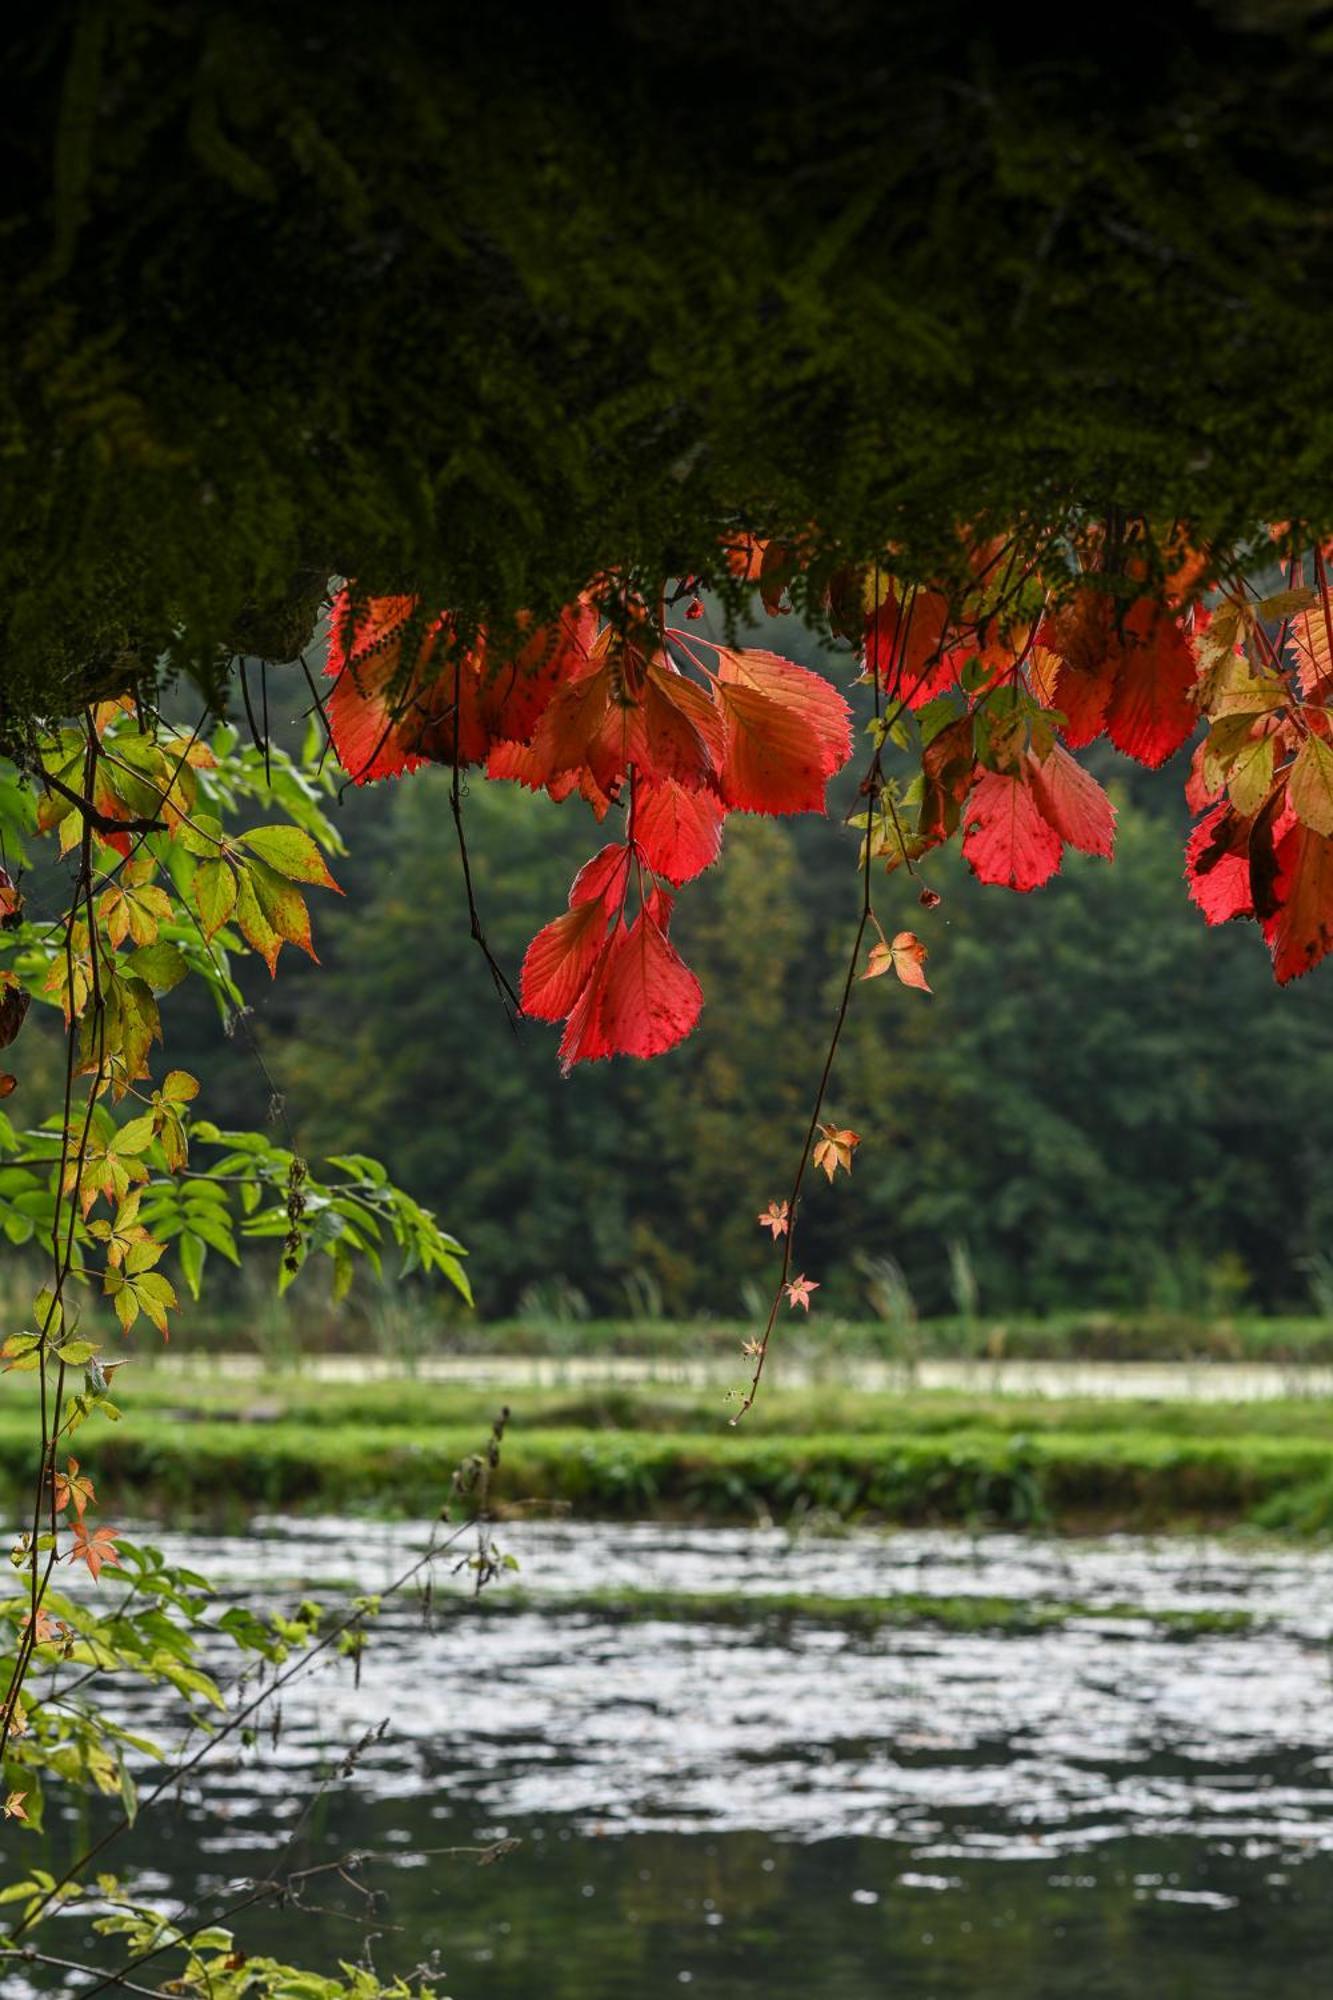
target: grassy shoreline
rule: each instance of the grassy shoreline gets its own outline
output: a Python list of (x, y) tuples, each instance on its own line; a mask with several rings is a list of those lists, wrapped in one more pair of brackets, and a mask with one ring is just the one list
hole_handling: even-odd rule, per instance
[[(654, 1386), (517, 1391), (495, 1491), (500, 1506), (546, 1505), (589, 1517), (783, 1521), (819, 1516), (907, 1523), (1082, 1530), (1248, 1527), (1309, 1534), (1333, 1529), (1333, 1404), (1308, 1398), (1258, 1403), (1125, 1402), (824, 1391), (772, 1393), (734, 1430), (717, 1391), (671, 1391)], [(102, 1506), (124, 1504), (177, 1516), (259, 1508), (365, 1508), (430, 1515), (448, 1500), (454, 1467), (481, 1447), (504, 1390), (397, 1381), (348, 1386), (277, 1377), (257, 1383), (147, 1371), (125, 1390), (125, 1419), (84, 1425), (71, 1448), (97, 1482)], [(19, 1376), (0, 1402), (0, 1486), (15, 1503), (31, 1477), (33, 1430)]]

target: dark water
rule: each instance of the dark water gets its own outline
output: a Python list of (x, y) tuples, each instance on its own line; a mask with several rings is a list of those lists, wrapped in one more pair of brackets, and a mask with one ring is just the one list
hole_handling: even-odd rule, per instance
[[(778, 1533), (565, 1527), (513, 1532), (526, 1586), (564, 1592), (617, 1584), (736, 1591), (804, 1588), (1077, 1598), (1094, 1614), (1036, 1638), (919, 1630), (864, 1637), (830, 1626), (746, 1630), (711, 1621), (628, 1625), (559, 1610), (480, 1620), (448, 1602), (388, 1611), (357, 1677), (337, 1661), (285, 1697), (278, 1740), (234, 1755), (179, 1805), (146, 1816), (115, 1858), (124, 1875), (158, 1896), (203, 1888), (205, 1915), (238, 1899), (248, 1878), (364, 1853), (374, 1859), (306, 1880), (302, 1908), (258, 1906), (237, 1921), (247, 1947), (330, 1964), (361, 1955), (367, 1919), (380, 1972), (408, 1972), (434, 1954), (452, 2000), (618, 2000), (683, 1992), (716, 2000), (943, 2000), (963, 1996), (1255, 1999), (1333, 1991), (1333, 1706), (1326, 1649), (1333, 1618), (1333, 1559), (1125, 1540), (1099, 1546), (925, 1535), (789, 1541)], [(375, 1589), (401, 1560), (411, 1533), (334, 1522), (189, 1547), (189, 1559), (223, 1583), (289, 1601), (312, 1581)], [(1258, 1629), (1183, 1642), (1094, 1609), (1122, 1602), (1252, 1609)], [(318, 1786), (353, 1741), (384, 1721), (351, 1782)], [(439, 1849), (519, 1842), (489, 1865)]]

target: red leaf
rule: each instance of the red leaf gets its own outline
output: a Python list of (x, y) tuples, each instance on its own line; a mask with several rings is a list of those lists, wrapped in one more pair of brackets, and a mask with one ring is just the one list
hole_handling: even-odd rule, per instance
[(530, 757), (522, 762), (523, 782), (547, 786), (563, 772), (586, 767), (601, 792), (612, 792), (632, 764), (649, 774), (697, 787), (713, 782), (722, 755), (724, 736), (722, 719), (710, 694), (659, 659), (649, 661), (642, 651), (607, 628), (593, 648), (591, 669), (562, 688), (547, 706), (533, 734)]
[(359, 662), (350, 661), (336, 666), (332, 647), (327, 671), (338, 678), (325, 703), (325, 715), (335, 751), (343, 767), (358, 785), (417, 769), (425, 758), (408, 747), (403, 730), (404, 693), (400, 685), (401, 649), (397, 642), (388, 651), (373, 654)]
[(1204, 777), (1204, 765), (1208, 742), (1204, 739), (1199, 742), (1192, 755), (1185, 786), (1185, 799), (1190, 811), (1195, 814), (1204, 813), (1208, 807), (1221, 793), (1222, 785), (1209, 789)]
[(1065, 717), (1060, 727), (1066, 743), (1072, 748), (1085, 747), (1103, 732), (1107, 710), (1114, 686), (1117, 663), (1108, 657), (1095, 673), (1083, 672), (1063, 662), (1055, 678), (1051, 706)]
[(640, 734), (633, 757), (636, 767), (655, 778), (666, 778), (696, 789), (713, 781), (724, 759), (725, 724), (713, 696), (660, 659), (649, 665), (642, 694)]
[(734, 651), (723, 649), (718, 653), (719, 697), (727, 724), (720, 788), (724, 804), (733, 809), (775, 814), (823, 810), (826, 782), (845, 763), (851, 752), (850, 709), (840, 693), (822, 676), (772, 654), (758, 650)]
[(614, 908), (623, 898), (631, 850), (624, 844), (617, 843), (606, 846), (580, 869), (570, 890), (568, 899), (571, 908), (600, 900), (608, 911)]
[(1211, 926), (1254, 914), (1250, 869), (1249, 843), (1251, 822), (1239, 818), (1225, 802), (1214, 807), (1193, 829), (1185, 850), (1185, 873), (1189, 895)]
[(107, 1565), (120, 1565), (121, 1558), (116, 1548), (119, 1531), (106, 1527), (97, 1527), (90, 1532), (85, 1522), (79, 1519), (74, 1525), (72, 1531), (73, 1546), (68, 1550), (66, 1558), (70, 1563), (85, 1562), (94, 1582), (100, 1581), (100, 1569)]
[(695, 877), (715, 862), (721, 850), (724, 809), (712, 792), (688, 789), (672, 778), (637, 782), (634, 803), (634, 837), (648, 866), (656, 873), (678, 885)]
[(902, 602), (891, 593), (868, 620), (865, 632), (865, 670), (876, 677), (890, 700), (914, 710), (955, 685), (965, 652), (948, 645), (950, 611), (949, 600), (938, 592), (922, 589), (908, 590)]
[(1277, 982), (1283, 985), (1309, 971), (1333, 949), (1333, 838), (1318, 834), (1303, 825), (1293, 824), (1277, 842), (1278, 875), (1274, 891), (1277, 909), (1263, 924)]
[(525, 1015), (554, 1022), (568, 1015), (587, 986), (603, 948), (607, 912), (599, 897), (581, 902), (538, 932), (525, 953), (520, 976), (520, 1004)]
[(1085, 853), (1110, 858), (1114, 849), (1115, 809), (1101, 785), (1057, 743), (1043, 762), (1030, 752), (1027, 759), (1028, 779), (1038, 811), (1063, 841)]
[(597, 612), (590, 604), (582, 601), (562, 611), (552, 625), (536, 628), (516, 655), (496, 663), (487, 655), (479, 676), (478, 710), (490, 739), (526, 743), (557, 689), (586, 671), (597, 633)]
[(527, 756), (522, 760), (525, 774), (521, 781), (535, 787), (546, 786), (561, 773), (586, 767), (604, 792), (612, 788), (626, 767), (626, 709), (611, 709), (612, 682), (606, 661), (595, 653), (589, 671), (570, 682), (549, 703), (535, 729)]
[(1041, 886), (1059, 870), (1062, 853), (1062, 838), (1040, 813), (1029, 787), (1019, 777), (987, 772), (974, 787), (964, 811), (964, 855), (977, 879), (1027, 892)]
[(1151, 768), (1158, 767), (1187, 741), (1199, 719), (1192, 696), (1198, 676), (1193, 648), (1173, 616), (1153, 600), (1141, 598), (1124, 617), (1115, 688), (1106, 715), (1107, 734), (1119, 750)]
[(568, 1022), (559, 1050), (566, 1073), (576, 1062), (623, 1054), (646, 1058), (658, 1055), (687, 1037), (697, 1021), (703, 998), (699, 983), (669, 941), (657, 916), (669, 913), (669, 900), (652, 896), (630, 927), (618, 921)]

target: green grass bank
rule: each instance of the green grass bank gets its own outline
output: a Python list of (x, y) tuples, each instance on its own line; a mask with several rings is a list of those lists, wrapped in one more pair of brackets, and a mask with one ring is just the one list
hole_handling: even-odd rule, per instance
[[(740, 1428), (730, 1427), (720, 1393), (648, 1387), (515, 1392), (399, 1380), (349, 1386), (278, 1377), (242, 1382), (160, 1369), (124, 1383), (122, 1422), (90, 1421), (71, 1447), (98, 1484), (100, 1503), (172, 1514), (265, 1508), (369, 1508), (429, 1514), (449, 1499), (454, 1468), (483, 1445), (494, 1411), (507, 1400), (512, 1411), (495, 1491), (502, 1506), (548, 1506), (591, 1517), (796, 1521), (811, 1517), (1079, 1530), (1248, 1527), (1310, 1534), (1333, 1529), (1333, 1404), (1308, 1397), (1240, 1404), (869, 1393), (817, 1389), (766, 1395)], [(28, 1487), (34, 1455), (33, 1377), (9, 1376), (0, 1395), (0, 1482), (14, 1508)]]

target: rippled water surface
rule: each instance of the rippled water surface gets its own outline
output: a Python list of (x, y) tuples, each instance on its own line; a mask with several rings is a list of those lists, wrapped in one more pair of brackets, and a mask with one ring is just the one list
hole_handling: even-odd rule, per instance
[[(387, 1606), (360, 1668), (332, 1659), (283, 1695), (278, 1741), (237, 1751), (179, 1805), (148, 1815), (122, 1844), (117, 1865), (159, 1891), (182, 1891), (200, 1875), (221, 1904), (280, 1855), (307, 1867), (357, 1849), (375, 1852), (360, 1879), (388, 1893), (376, 1964), (406, 1970), (437, 1950), (454, 2000), (650, 1996), (689, 1988), (714, 2000), (960, 1996), (1268, 1996), (1326, 1991), (1333, 1931), (1333, 1556), (1127, 1539), (1098, 1544), (922, 1533), (791, 1539), (777, 1532), (527, 1525), (504, 1531), (526, 1587), (551, 1601), (504, 1618), (473, 1615), (442, 1573), (431, 1606), (412, 1596)], [(912, 1628), (869, 1636), (830, 1624), (628, 1623), (560, 1608), (560, 1595), (625, 1587), (739, 1593), (996, 1595), (1087, 1604), (1089, 1615), (1034, 1637)], [(301, 1594), (380, 1590), (421, 1540), (413, 1529), (331, 1521), (263, 1524), (248, 1538), (194, 1538), (171, 1549), (230, 1590), (291, 1605)], [(259, 1910), (245, 1918), (247, 1942), (329, 1961), (361, 1950), (354, 1889), (319, 1877), (323, 1913)], [(1183, 1640), (1110, 1611), (1123, 1606), (1248, 1609), (1255, 1629)], [(351, 1782), (311, 1793), (352, 1743), (384, 1721)], [(437, 1850), (503, 1840), (522, 1843), (490, 1866)]]

